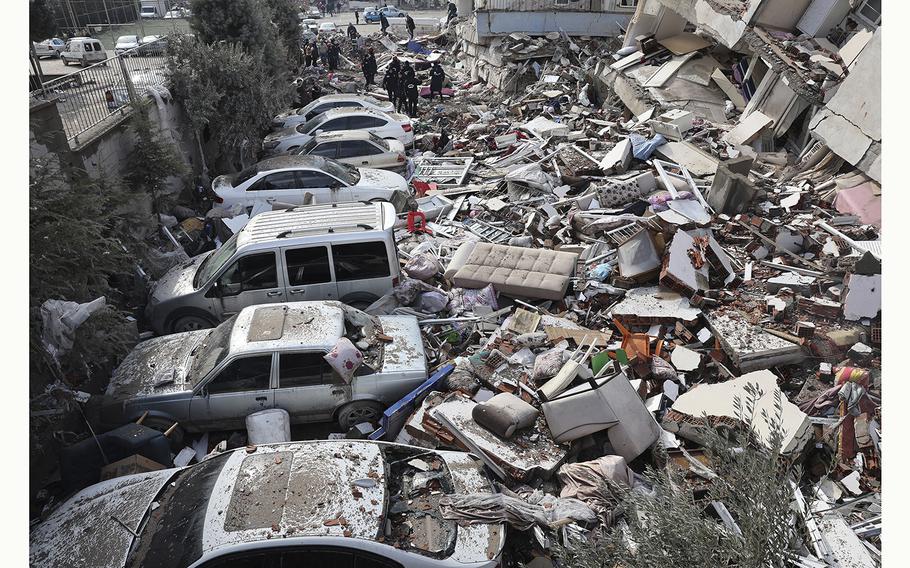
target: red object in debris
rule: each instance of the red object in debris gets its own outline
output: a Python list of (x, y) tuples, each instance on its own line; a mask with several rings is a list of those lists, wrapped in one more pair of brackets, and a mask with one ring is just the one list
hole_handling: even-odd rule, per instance
[[(409, 233), (422, 232), (432, 235), (432, 231), (426, 227), (426, 217), (424, 213), (420, 211), (409, 211), (407, 218), (407, 226)], [(420, 221), (419, 226), (417, 223), (418, 219)]]
[(430, 190), (437, 190), (437, 184), (433, 182), (425, 182), (415, 179), (411, 181), (411, 184), (415, 190), (417, 196), (421, 197), (425, 196), (426, 192)]
[(406, 123), (401, 125), (404, 132), (411, 132), (412, 130), (412, 126), (410, 123)]

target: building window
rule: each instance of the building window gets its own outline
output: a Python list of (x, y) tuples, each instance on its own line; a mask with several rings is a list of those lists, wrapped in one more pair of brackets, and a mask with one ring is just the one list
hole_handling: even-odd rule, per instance
[(616, 6), (619, 8), (633, 8), (637, 7), (638, 0), (616, 0)]
[(865, 0), (856, 12), (863, 20), (865, 20), (872, 25), (879, 25), (881, 22), (881, 0)]

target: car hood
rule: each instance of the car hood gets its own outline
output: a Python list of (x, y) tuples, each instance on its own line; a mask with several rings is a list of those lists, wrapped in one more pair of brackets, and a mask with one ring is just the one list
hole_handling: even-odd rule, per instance
[(288, 127), (271, 133), (265, 136), (263, 141), (266, 142), (280, 140), (288, 138), (299, 134), (296, 129), (296, 127)]
[(211, 253), (205, 253), (192, 258), (185, 262), (173, 267), (168, 271), (157, 281), (152, 289), (151, 296), (151, 300), (153, 304), (161, 301), (191, 293), (196, 289), (193, 286), (193, 279), (200, 265)]
[(133, 533), (138, 532), (153, 500), (180, 468), (167, 469), (116, 478), (93, 485), (81, 491), (58, 507), (47, 519), (32, 530), (30, 536), (29, 565), (51, 568), (76, 566), (119, 567), (124, 566), (134, 538)]
[(392, 190), (401, 190), (403, 191), (407, 189), (407, 183), (403, 177), (393, 172), (370, 168), (359, 168), (360, 179), (356, 185), (361, 187), (382, 188)]
[(187, 380), (192, 351), (210, 334), (211, 330), (198, 330), (153, 338), (139, 344), (123, 361), (114, 373), (105, 394), (116, 399), (122, 399), (139, 395), (155, 395), (186, 391), (193, 387)]
[(379, 316), (384, 334), (395, 339), (391, 342), (384, 345), (382, 372), (415, 371), (426, 372), (427, 368), (426, 359), (419, 326), (416, 318), (412, 316)]

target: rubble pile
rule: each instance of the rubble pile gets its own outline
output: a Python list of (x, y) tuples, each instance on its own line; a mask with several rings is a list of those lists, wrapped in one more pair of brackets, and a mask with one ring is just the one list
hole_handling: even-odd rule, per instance
[[(776, 414), (782, 432), (781, 451), (805, 470), (802, 478), (793, 478), (793, 503), (799, 505), (799, 524), (812, 533), (794, 552), (807, 566), (860, 556), (859, 565), (871, 565), (878, 556), (878, 527), (880, 478), (880, 218), (844, 203), (846, 192), (881, 193), (878, 184), (811, 139), (798, 155), (767, 143), (768, 122), (729, 100), (720, 79), (721, 112), (662, 103), (658, 96), (646, 111), (634, 115), (612, 91), (600, 96), (590, 77), (608, 44), (551, 34), (541, 39), (512, 34), (496, 44), (515, 74), (536, 79), (512, 93), (461, 76), (458, 64), (446, 67), (455, 95), (443, 104), (431, 104), (415, 121), (419, 134), (411, 179), (420, 207), (395, 234), (407, 279), (367, 310), (375, 314), (410, 314), (420, 319), (437, 391), (410, 401), (412, 413), (384, 425), (381, 436), (411, 445), (467, 450), (480, 457), (501, 483), (499, 496), (447, 498), (439, 504), (444, 517), (465, 522), (496, 519), (536, 535), (535, 554), (545, 554), (552, 542), (540, 533), (565, 523), (583, 530), (614, 522), (611, 498), (599, 493), (601, 482), (642, 483), (636, 475), (654, 463), (657, 447), (672, 452), (699, 452), (704, 415), (714, 427), (751, 427), (757, 448), (770, 443), (767, 416)], [(813, 96), (822, 98), (842, 67), (830, 53), (801, 41), (764, 35), (769, 50), (796, 54), (789, 62)], [(753, 385), (762, 393), (749, 421), (736, 406)], [(580, 510), (553, 516), (563, 499), (582, 495)], [(711, 58), (708, 77), (720, 72), (708, 43), (690, 62)], [(712, 481), (693, 467), (691, 490)], [(658, 67), (678, 56), (666, 54), (649, 63)], [(584, 470), (584, 491), (572, 478)], [(451, 140), (441, 149), (437, 143), (443, 131)]]

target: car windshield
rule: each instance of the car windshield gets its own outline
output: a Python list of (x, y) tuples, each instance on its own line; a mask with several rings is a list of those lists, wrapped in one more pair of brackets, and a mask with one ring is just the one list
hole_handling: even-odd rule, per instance
[(378, 136), (370, 131), (370, 137), (371, 141), (380, 147), (389, 152), (390, 148), (387, 141)]
[(360, 179), (360, 174), (356, 167), (341, 163), (332, 159), (326, 159), (325, 170), (328, 173), (339, 179), (350, 186), (356, 185)]
[(237, 315), (236, 314), (212, 330), (202, 343), (194, 349), (192, 353), (193, 359), (188, 377), (190, 385), (194, 387), (227, 357), (229, 351), (231, 334)]
[(125, 564), (125, 568), (155, 568), (190, 565), (201, 557), (206, 516), (213, 489), (232, 452), (225, 452), (191, 467), (178, 471), (156, 499), (157, 507), (142, 527)]
[(322, 113), (313, 118), (306, 122), (296, 127), (297, 132), (303, 134), (307, 134), (313, 132), (319, 126), (326, 121), (325, 113)]
[(130, 43), (135, 42), (135, 36), (122, 36), (117, 39), (117, 43)]
[(226, 262), (228, 262), (237, 250), (237, 237), (239, 233), (236, 233), (230, 238), (218, 249), (209, 254), (202, 262), (199, 267), (193, 281), (194, 287), (198, 289), (210, 280)]

